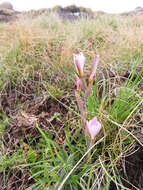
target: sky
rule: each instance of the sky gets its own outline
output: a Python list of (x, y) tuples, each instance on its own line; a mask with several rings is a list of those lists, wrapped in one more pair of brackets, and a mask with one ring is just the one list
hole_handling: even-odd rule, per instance
[(0, 0), (0, 3), (7, 1), (13, 4), (14, 9), (18, 11), (22, 11), (27, 10), (44, 8), (48, 8), (52, 7), (56, 5), (67, 6), (72, 4), (85, 7), (90, 8), (95, 11), (104, 11), (108, 13), (120, 13), (133, 10), (137, 7), (139, 6), (143, 7), (143, 0)]

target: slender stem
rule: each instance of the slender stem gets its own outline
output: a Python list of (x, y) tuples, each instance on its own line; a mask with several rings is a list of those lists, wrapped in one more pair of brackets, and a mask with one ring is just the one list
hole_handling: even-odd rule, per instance
[(83, 126), (84, 125), (86, 124), (86, 114), (85, 107), (85, 103), (82, 99), (78, 91), (75, 91), (75, 95), (78, 106), (82, 119)]
[(93, 84), (91, 82), (91, 85), (90, 83), (85, 91), (85, 97), (84, 95), (85, 100), (84, 101), (86, 102), (88, 97), (90, 94), (92, 90)]
[[(90, 137), (90, 140), (88, 136), (87, 138), (88, 142), (87, 150), (88, 150), (94, 145), (94, 141), (96, 140), (92, 140)], [(91, 155), (91, 150), (88, 154), (88, 157), (92, 156)]]

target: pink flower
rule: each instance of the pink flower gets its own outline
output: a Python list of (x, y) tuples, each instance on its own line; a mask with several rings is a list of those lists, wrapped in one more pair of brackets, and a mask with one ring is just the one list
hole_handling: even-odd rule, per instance
[(98, 56), (100, 55), (96, 55), (93, 60), (93, 62), (91, 72), (89, 78), (89, 83), (92, 83), (96, 74), (97, 66), (99, 62), (100, 57)]
[(96, 135), (99, 133), (102, 127), (101, 128), (101, 123), (98, 121), (96, 117), (95, 116), (92, 120), (88, 121), (87, 122), (86, 128), (90, 135), (92, 140), (94, 140)]
[(77, 75), (76, 78), (76, 87), (79, 92), (81, 90), (83, 86), (82, 81)]
[(75, 54), (73, 55), (74, 63), (77, 73), (80, 77), (83, 77), (83, 70), (85, 62), (85, 57), (83, 53), (81, 52), (77, 54)]

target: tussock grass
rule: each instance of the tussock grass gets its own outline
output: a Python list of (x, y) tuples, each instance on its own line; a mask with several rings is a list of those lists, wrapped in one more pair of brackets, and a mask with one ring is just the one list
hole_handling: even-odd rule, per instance
[[(41, 83), (46, 87), (46, 91), (38, 91), (36, 95), (43, 94), (49, 94), (55, 99), (61, 95), (65, 96), (65, 91), (69, 91), (66, 96), (71, 99), (71, 104), (68, 108), (70, 113), (64, 125), (64, 129), (66, 138), (63, 144), (59, 145), (53, 140), (53, 136), (51, 132), (42, 128), (37, 125), (36, 127), (40, 135), (38, 142), (33, 147), (31, 139), (21, 139), (20, 146), (15, 148), (12, 152), (5, 152), (4, 142), (0, 141), (2, 149), (0, 163), (0, 172), (4, 173), (5, 179), (4, 180), (8, 182), (7, 176), (11, 168), (19, 168), (21, 171), (28, 170), (33, 181), (27, 189), (71, 190), (99, 190), (110, 189), (112, 183), (118, 189), (129, 189), (124, 186), (120, 168), (124, 153), (128, 152), (132, 154), (135, 141), (142, 145), (140, 140), (136, 135), (136, 129), (140, 131), (137, 127), (138, 123), (136, 116), (142, 107), (142, 93), (138, 86), (142, 81), (142, 67), (143, 59), (142, 55), (143, 45), (143, 16), (122, 17), (118, 15), (97, 15), (95, 19), (82, 18), (71, 22), (66, 20), (62, 20), (55, 14), (51, 14), (47, 16), (43, 15), (33, 18), (23, 14), (17, 21), (9, 24), (0, 24), (0, 87), (2, 96), (5, 88), (10, 82), (16, 89), (16, 85), (23, 80), (34, 80), (35, 73), (39, 74)], [(111, 71), (116, 73), (116, 78), (105, 77), (97, 79), (96, 83), (90, 96), (87, 103), (89, 120), (96, 115), (103, 125), (103, 129), (96, 141), (91, 150), (87, 150), (85, 138), (81, 129), (80, 118), (74, 100), (73, 93), (69, 94), (74, 87), (74, 71), (72, 61), (72, 55), (76, 50), (80, 50), (85, 53), (89, 62), (94, 54), (100, 54), (101, 60), (97, 73), (102, 72), (102, 68), (110, 68)], [(11, 116), (1, 115), (3, 122), (0, 127), (0, 134), (4, 134), (5, 128)], [(122, 76), (127, 70), (130, 74), (127, 80)], [(60, 116), (56, 113), (53, 117), (60, 120)], [(87, 67), (91, 66), (87, 63)]]

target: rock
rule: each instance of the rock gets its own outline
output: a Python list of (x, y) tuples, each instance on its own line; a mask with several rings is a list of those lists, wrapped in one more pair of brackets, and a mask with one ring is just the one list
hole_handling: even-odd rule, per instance
[(18, 12), (13, 9), (13, 5), (12, 4), (8, 2), (3, 2), (5, 3), (0, 4), (0, 22), (7, 22), (15, 20), (17, 18), (17, 14), (21, 13), (19, 12)]
[(5, 9), (14, 10), (13, 7), (13, 5), (12, 4), (8, 2), (3, 2), (5, 3), (0, 4), (0, 9)]
[(127, 12), (122, 13), (121, 15), (125, 16), (132, 15), (142, 15), (143, 13), (143, 7), (138, 7), (136, 8), (135, 9), (135, 10)]

